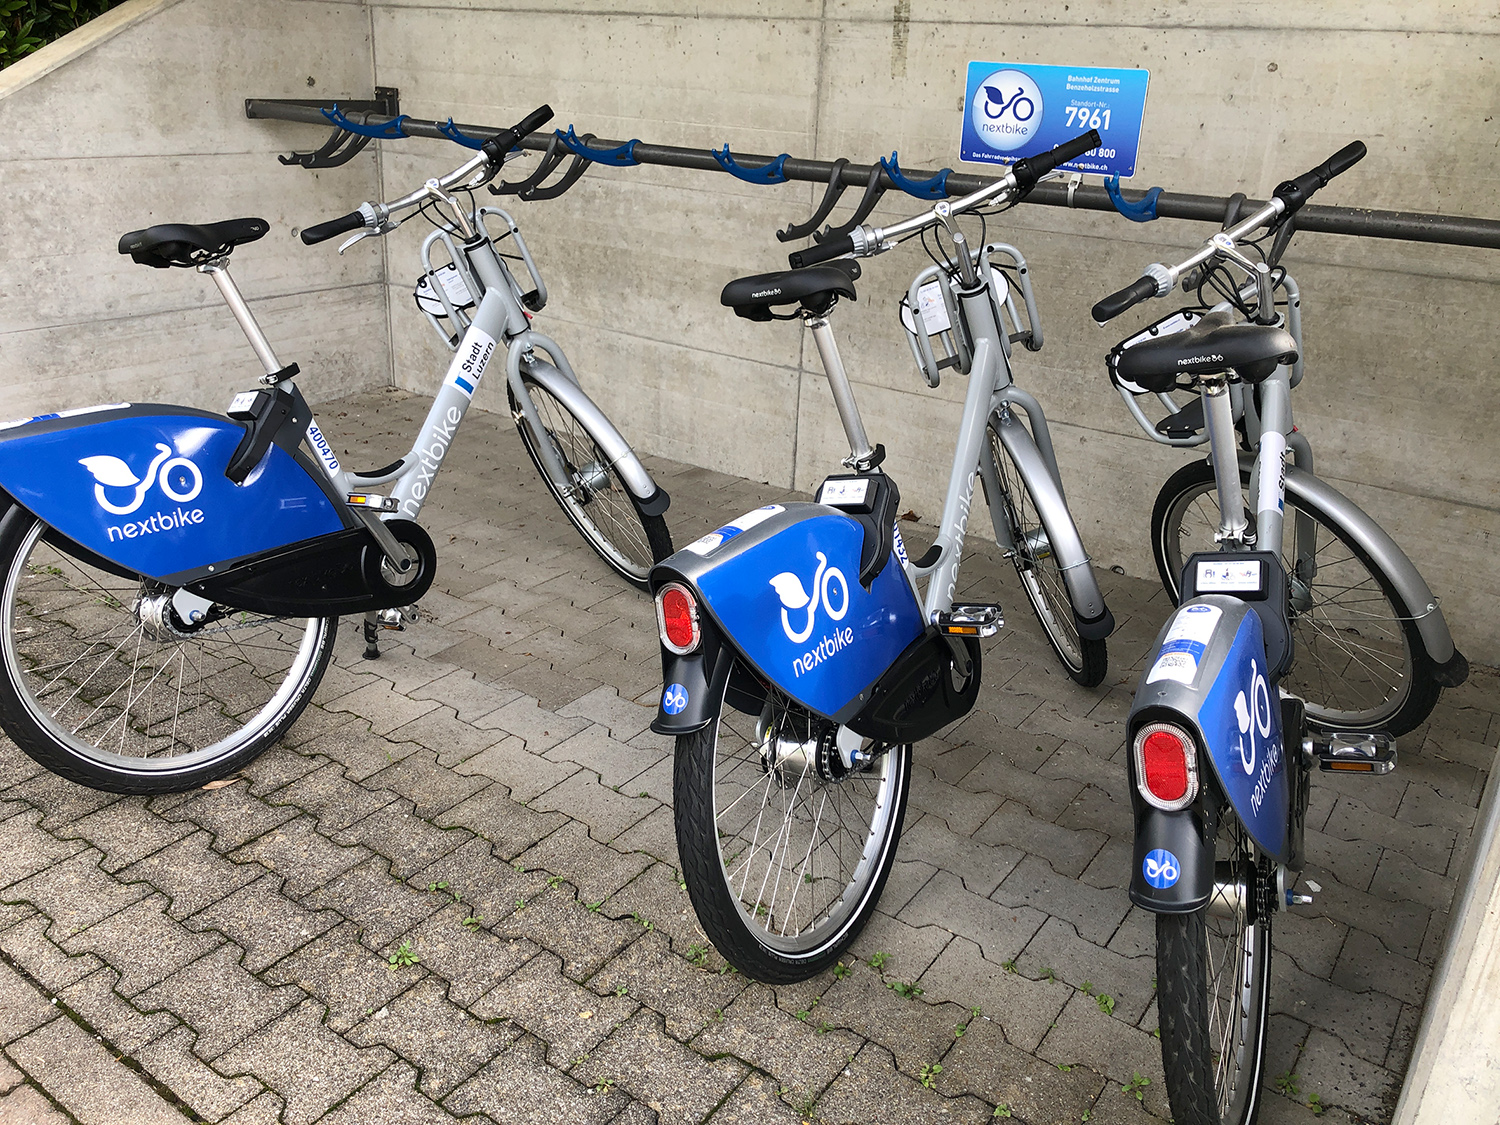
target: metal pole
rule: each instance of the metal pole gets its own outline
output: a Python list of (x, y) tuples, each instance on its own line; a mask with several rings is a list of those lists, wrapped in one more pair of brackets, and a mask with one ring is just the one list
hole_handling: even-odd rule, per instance
[[(1297, 225), (1301, 231), (1500, 249), (1500, 220), (1410, 212), (1310, 204), (1298, 212)], [(1221, 224), (1228, 200), (1224, 197), (1162, 192), (1156, 206), (1158, 217)], [(1103, 186), (1078, 186), (1070, 204), (1068, 188), (1052, 181), (1034, 188), (1022, 201), (1031, 204), (1110, 212), (1116, 211)], [(723, 169), (708, 150), (639, 143), (632, 150), (638, 162), (722, 173)], [(248, 119), (275, 119), (330, 126), (320, 109), (334, 103), (253, 99), (245, 100)], [(787, 179), (827, 184), (834, 171), (834, 162), (789, 157), (782, 166)], [(995, 181), (992, 177), (954, 172), (945, 181), (950, 195), (965, 195)], [(401, 126), (409, 136), (448, 140), (437, 122), (406, 117)], [(874, 166), (850, 163), (841, 168), (840, 181), (853, 188), (866, 186)], [(379, 126), (395, 119), (385, 113), (352, 111), (345, 114), (355, 124)], [(754, 169), (773, 162), (775, 156), (735, 153), (733, 158), (742, 167)], [(520, 143), (525, 149), (544, 150), (553, 138), (551, 133), (533, 133)], [(460, 124), (455, 127), (470, 137), (491, 136), (501, 131), (493, 126)], [(922, 180), (937, 174), (933, 170), (902, 170), (909, 179)], [(618, 147), (626, 141), (598, 139), (591, 146), (603, 149)], [(884, 171), (879, 178), (888, 190), (901, 191)], [(1245, 209), (1260, 207), (1262, 201), (1250, 200)]]

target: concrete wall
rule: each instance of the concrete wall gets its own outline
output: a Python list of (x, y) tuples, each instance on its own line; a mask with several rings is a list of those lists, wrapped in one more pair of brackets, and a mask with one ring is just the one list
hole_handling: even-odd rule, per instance
[(307, 394), (318, 400), (390, 382), (382, 265), (378, 258), (339, 259), (330, 248), (308, 249), (293, 237), (295, 227), (347, 211), (338, 189), (359, 200), (378, 193), (376, 159), (367, 153), (340, 172), (337, 191), (319, 175), (279, 167), (273, 156), (291, 145), (316, 146), (327, 131), (288, 125), (274, 135), (243, 117), (245, 95), (297, 97), (370, 88), (369, 14), (362, 5), (345, 3), (134, 0), (0, 73), (0, 185), (7, 209), (0, 225), (0, 418), (119, 399), (171, 401), (221, 409), (262, 370), (210, 281), (191, 270), (149, 270), (116, 252), (121, 234), (160, 222), (209, 222), (255, 214), (271, 222), (268, 236), (235, 252), (233, 272), (283, 363), (299, 362)]
[[(1299, 6), (1257, 10), (1226, 3), (1132, 5), (1096, 0), (1004, 10), (937, 0), (654, 0), (650, 3), (476, 0), (447, 7), (379, 0), (371, 6), (376, 80), (399, 88), (408, 113), (503, 125), (544, 100), (567, 122), (601, 136), (869, 161), (898, 147), (906, 167), (955, 165), (965, 65), (971, 59), (1148, 67), (1152, 75), (1137, 185), (1216, 194), (1264, 192), (1357, 136), (1372, 154), (1319, 202), (1500, 216), (1494, 128), (1497, 13), (1492, 4)], [(785, 266), (773, 230), (808, 213), (819, 191), (806, 183), (759, 189), (716, 174), (645, 167), (592, 171), (560, 202), (514, 206), (555, 294), (541, 321), (567, 348), (590, 389), (641, 448), (772, 482), (811, 487), (847, 452), (813, 347), (797, 325), (752, 325), (719, 308), (718, 291), (733, 276)], [(1295, 401), (1324, 473), (1392, 529), (1440, 593), (1462, 648), (1479, 660), (1500, 661), (1500, 574), (1491, 557), (1500, 535), (1500, 448), (1490, 435), (1500, 329), (1500, 254), (1301, 234), (1286, 259), (1304, 286), (1309, 374)], [(1149, 260), (1174, 259), (1208, 233), (1203, 226), (1164, 220), (1139, 227), (1114, 216), (1024, 206), (989, 229), (1019, 245), (1034, 263), (1048, 346), (1018, 365), (1018, 377), (1047, 407), (1078, 519), (1097, 561), (1151, 574), (1145, 531), (1156, 486), (1188, 455), (1154, 446), (1135, 429), (1103, 376), (1102, 353), (1146, 313), (1101, 332), (1086, 317), (1091, 302), (1135, 277)], [(867, 264), (859, 303), (842, 307), (835, 321), (872, 439), (885, 443), (905, 497), (925, 517), (937, 516), (964, 380), (929, 391), (912, 369), (893, 305), (925, 258), (909, 247)], [(417, 224), (389, 240), (395, 379), (422, 389), (435, 382), (444, 354), (410, 306)], [(453, 153), (418, 141), (384, 147), (381, 170), (391, 195), (456, 161)], [(479, 402), (497, 407), (495, 386)]]

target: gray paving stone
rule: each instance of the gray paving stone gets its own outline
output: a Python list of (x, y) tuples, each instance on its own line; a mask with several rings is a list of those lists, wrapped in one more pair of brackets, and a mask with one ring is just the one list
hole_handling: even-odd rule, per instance
[(1329, 872), (1310, 865), (1307, 875), (1319, 883), (1322, 889), (1315, 897), (1315, 902), (1303, 915), (1329, 917), (1350, 927), (1363, 929), (1379, 938), (1388, 949), (1403, 956), (1418, 957), (1427, 931), (1431, 912), (1426, 907), (1410, 902), (1396, 902), (1376, 897), (1344, 885)]
[[(241, 864), (258, 863), (266, 869), (283, 877), (282, 892), (293, 898), (300, 897), (366, 859), (372, 854), (362, 847), (341, 847), (316, 831), (316, 821), (309, 815), (288, 822), (255, 839), (229, 855), (228, 859)], [(244, 869), (247, 874), (254, 875), (254, 867)]]
[[(82, 850), (83, 845), (75, 842), (64, 842), (38, 827), (43, 815), (38, 811), (29, 811), (0, 821), (0, 886), (7, 886), (36, 873)], [(3, 896), (8, 900), (14, 897), (8, 890)]]
[(46, 830), (52, 830), (74, 824), (88, 815), (123, 799), (119, 795), (86, 788), (49, 772), (42, 771), (10, 787), (5, 794), (8, 799), (20, 799), (41, 810), (44, 815), (39, 825)]
[(826, 1027), (820, 1005), (809, 1010), (803, 1019), (779, 1009), (765, 988), (748, 988), (689, 1043), (694, 1050), (709, 1057), (730, 1055), (770, 1075), (781, 1088), (787, 1089), (789, 1101), (799, 1105), (818, 1096), (835, 1078), (864, 1042), (861, 1035)]
[(362, 941), (372, 949), (381, 949), (443, 906), (440, 898), (413, 889), (392, 875), (388, 861), (376, 856), (331, 881), (304, 899), (304, 904), (311, 909), (335, 911), (358, 924), (363, 932)]
[(517, 698), (519, 692), (476, 679), (473, 673), (463, 669), (457, 669), (409, 693), (416, 699), (432, 699), (455, 711), (457, 719), (470, 727), (478, 720)]
[(61, 934), (50, 918), (42, 914), (34, 914), (13, 924), (0, 933), (0, 948), (23, 970), (49, 992), (57, 993), (103, 967), (103, 962), (92, 954), (70, 955), (52, 940), (52, 934)]
[(990, 845), (952, 831), (941, 818), (929, 813), (922, 816), (917, 823), (903, 830), (900, 855), (906, 859), (919, 859), (950, 872), (957, 873), (966, 889), (978, 895), (989, 896), (1022, 860), (1025, 854), (1021, 849), (1005, 845)]
[(1400, 1004), (1395, 998), (1373, 991), (1355, 992), (1340, 986), (1302, 973), (1294, 967), (1278, 967), (1277, 977), (1282, 986), (1271, 996), (1271, 1009), (1336, 1035), (1345, 1043), (1352, 1054), (1377, 1066), (1383, 1065), (1399, 1014)]
[(997, 810), (972, 833), (976, 840), (992, 846), (1007, 845), (1040, 856), (1048, 861), (1060, 874), (1076, 876), (1086, 868), (1108, 839), (1104, 833), (1088, 829), (1077, 830), (1052, 824), (1031, 815), (1013, 806), (1005, 806)]
[(621, 988), (633, 1001), (640, 1001), (664, 1016), (666, 1030), (676, 1038), (687, 1042), (746, 990), (747, 982), (741, 975), (720, 973), (711, 962), (705, 942), (692, 952), (701, 960), (698, 966), (687, 959), (688, 951), (673, 954), (666, 936), (652, 931), (633, 943), (590, 978), (587, 987), (605, 997), (615, 996)]
[(254, 864), (238, 864), (225, 859), (211, 846), (213, 838), (209, 832), (200, 830), (117, 873), (116, 878), (125, 883), (144, 882), (166, 894), (170, 901), (167, 911), (171, 917), (181, 919), (195, 913), (261, 876), (262, 870)]
[(604, 727), (610, 738), (625, 744), (646, 730), (655, 716), (654, 709), (641, 706), (626, 698), (622, 699), (617, 690), (607, 686), (603, 686), (574, 701), (559, 711), (560, 715), (587, 719)]
[(615, 792), (603, 784), (588, 770), (579, 770), (528, 804), (539, 811), (564, 811), (571, 817), (587, 824), (594, 839), (606, 842), (612, 840), (657, 808), (660, 803), (651, 798), (638, 798)]
[(578, 771), (579, 767), (573, 762), (554, 762), (526, 749), (524, 739), (508, 734), (500, 741), (457, 766), (457, 772), (466, 776), (476, 776), (496, 781), (505, 786), (516, 801), (529, 802)]
[[(501, 732), (480, 730), (468, 722), (460, 721), (452, 707), (440, 706), (421, 717), (393, 731), (390, 737), (397, 741), (411, 741), (437, 753), (437, 763), (445, 767), (450, 767), (469, 758), (504, 738)], [(493, 698), (504, 701), (506, 695), (498, 694)], [(495, 707), (503, 705), (497, 701)]]
[(249, 795), (246, 785), (235, 784), (215, 790), (201, 792), (162, 815), (171, 820), (187, 819), (213, 834), (216, 850), (229, 852), (297, 815), (297, 810), (277, 807)]
[(393, 1049), (401, 1057), (415, 1064), (420, 1072), (419, 1089), (433, 1099), (441, 1098), (470, 1076), (516, 1038), (516, 1032), (477, 1020), (447, 999), (445, 986), (431, 975), (398, 996), (378, 1012), (359, 1023), (346, 1034), (349, 1041), (364, 1048), (380, 1043)]
[(415, 813), (412, 801), (398, 798), (332, 836), (337, 843), (362, 845), (390, 861), (392, 874), (404, 878), (454, 851), (474, 837), (462, 828), (442, 829)]
[(301, 753), (315, 755), (320, 763), (326, 760), (336, 763), (343, 775), (351, 781), (358, 782), (421, 750), (423, 746), (413, 741), (400, 741), (372, 732), (367, 720), (341, 712), (347, 722), (324, 733), (302, 746)]
[(902, 996), (889, 986), (914, 983), (892, 963), (887, 963), (883, 974), (857, 964), (849, 974), (834, 981), (816, 1004), (803, 1009), (813, 1028), (823, 1024), (852, 1031), (862, 1038), (875, 1041), (891, 1051), (900, 1070), (917, 1077), (925, 1065), (939, 1061), (954, 1041), (953, 1029), (969, 1017), (969, 1008), (924, 995)]
[[(632, 863), (656, 859), (676, 871), (680, 871), (682, 867), (677, 841), (673, 809), (667, 804), (663, 804), (615, 838), (609, 846), (623, 853), (635, 853)], [(656, 796), (660, 788), (651, 786), (648, 780), (649, 771), (632, 781), (632, 786), (642, 786), (633, 790), (637, 796)], [(667, 764), (669, 760), (665, 760), (652, 770)]]
[(601, 1043), (572, 1073), (589, 1085), (612, 1077), (620, 1088), (657, 1111), (661, 1125), (702, 1121), (742, 1079), (746, 1072), (744, 1066), (729, 1059), (706, 1060), (665, 1033), (660, 1016), (643, 1009)]
[(161, 1098), (139, 1075), (115, 1059), (109, 1051), (70, 1019), (56, 1019), (7, 1047), (7, 1054), (75, 1118), (85, 1122), (129, 1121), (132, 1125), (180, 1125), (182, 1117), (177, 1108)]
[(534, 697), (522, 696), (492, 712), (475, 724), (482, 729), (498, 729), (522, 739), (526, 750), (537, 756), (589, 725), (589, 720), (564, 716), (541, 707)]
[[(406, 1063), (398, 1061), (358, 1090), (321, 1120), (322, 1125), (447, 1125), (455, 1120), (454, 1116), (436, 1105), (417, 1089), (418, 1072)], [(467, 1125), (477, 1125), (489, 1119), (473, 1116), (464, 1119)]]
[(252, 972), (258, 972), (340, 923), (342, 919), (334, 911), (307, 909), (284, 893), (282, 876), (270, 873), (187, 919), (187, 925), (198, 930), (213, 930), (226, 936), (245, 950), (245, 966)]
[(1058, 1065), (1083, 1065), (1118, 1084), (1128, 1083), (1137, 1074), (1149, 1079), (1151, 1084), (1145, 1088), (1145, 1107), (1164, 1119), (1169, 1116), (1159, 1041), (1123, 1020), (1103, 1013), (1090, 997), (1076, 992), (1059, 1015), (1037, 1052), (1039, 1058)]
[(0, 1125), (71, 1125), (69, 1118), (61, 1112), (34, 1086), (22, 1085), (0, 1096)]
[(344, 775), (344, 766), (337, 763), (330, 763), (272, 795), (270, 799), (279, 806), (276, 811), (282, 815), (276, 822), (248, 835), (232, 846), (238, 847), (252, 838), (302, 813), (309, 813), (316, 817), (318, 830), (331, 836), (368, 817), (397, 798), (392, 792), (367, 790)]
[(1323, 830), (1329, 834), (1345, 840), (1371, 843), (1396, 850), (1418, 865), (1438, 875), (1448, 874), (1456, 837), (1455, 830), (1444, 826), (1417, 826), (1396, 821), (1391, 815), (1380, 815), (1367, 803), (1346, 796), (1340, 798)]
[(259, 1081), (249, 1076), (222, 1077), (192, 1054), (194, 1035), (189, 1028), (179, 1027), (135, 1052), (134, 1057), (146, 1071), (191, 1109), (209, 1120), (217, 1120), (234, 1111), (260, 1093), (263, 1088)]
[(253, 1034), (215, 1061), (215, 1069), (227, 1075), (252, 1074), (281, 1096), (286, 1104), (282, 1120), (288, 1125), (309, 1125), (395, 1059), (385, 1047), (356, 1048), (321, 1025), (323, 1006), (310, 998), (270, 1025)]
[[(363, 686), (344, 696), (326, 702), (322, 705), (331, 712), (347, 711), (370, 721), (373, 734), (386, 735), (437, 707), (436, 701), (413, 699), (401, 693), (391, 683), (378, 681)], [(380, 669), (373, 669), (378, 675)]]
[(889, 1052), (872, 1043), (863, 1047), (819, 1100), (816, 1109), (822, 1120), (837, 1125), (878, 1121), (885, 1125), (929, 1125), (937, 1121), (978, 1125), (992, 1121), (992, 1107), (971, 1096), (954, 1099), (924, 1088), (915, 1080), (897, 1070)]
[(1430, 972), (1428, 966), (1390, 952), (1376, 938), (1361, 930), (1351, 930), (1340, 954), (1337, 965), (1329, 979), (1331, 984), (1356, 993), (1372, 990), (1419, 1006), (1427, 994)]
[(1106, 944), (1130, 909), (1129, 900), (1124, 891), (1117, 889), (1099, 890), (1075, 879), (1059, 876), (1046, 861), (1036, 856), (1026, 856), (990, 897), (1004, 905), (1036, 907), (1072, 925), (1082, 937), (1098, 946)]
[(955, 938), (920, 979), (929, 1001), (948, 1000), (965, 1009), (976, 1006), (1001, 1025), (1007, 1041), (1025, 1051), (1034, 1052), (1075, 990), (1060, 981), (1032, 980), (985, 959), (977, 945), (963, 938)]
[(4, 894), (6, 901), (31, 903), (56, 922), (57, 928), (52, 935), (59, 938), (76, 933), (122, 910), (150, 893), (150, 888), (142, 885), (122, 886), (100, 869), (101, 853), (89, 847), (9, 887)]
[(1445, 911), (1449, 908), (1456, 890), (1456, 878), (1438, 876), (1414, 863), (1399, 852), (1386, 849), (1381, 852), (1379, 862), (1368, 884), (1369, 893), (1375, 897), (1397, 902), (1415, 902), (1436, 911)]
[[(780, 1085), (752, 1071), (714, 1111), (712, 1121), (717, 1125), (808, 1125), (808, 1117), (794, 1110), (780, 1094)], [(617, 1120), (615, 1125), (631, 1125), (636, 1122), (646, 1125), (657, 1120), (656, 1114), (640, 1103), (635, 1103)], [(640, 1117), (627, 1119), (632, 1110), (640, 1111)]]
[(134, 998), (135, 1007), (144, 1013), (171, 1012), (196, 1032), (195, 1054), (211, 1061), (251, 1033), (263, 1027), (303, 1000), (303, 994), (296, 988), (269, 988), (242, 965), (243, 950), (227, 942)]
[(493, 846), (481, 837), (471, 837), (465, 844), (410, 876), (407, 882), (414, 888), (437, 893), (441, 903), (458, 902), (470, 913), (480, 915), (487, 925), (514, 911), (516, 900), (533, 898), (554, 877), (541, 870), (528, 870), (524, 864), (507, 861), (495, 854)]
[(899, 912), (898, 919), (914, 927), (932, 926), (962, 936), (979, 945), (989, 959), (997, 964), (1017, 957), (1048, 918), (1043, 911), (1025, 905), (1015, 906), (1005, 905), (966, 890), (955, 875), (940, 870), (925, 885), (908, 906)]
[(607, 728), (598, 724), (594, 724), (545, 751), (547, 759), (560, 762), (570, 762), (597, 776), (606, 786), (627, 788), (634, 794), (640, 788), (631, 784), (632, 780), (662, 759), (664, 754), (647, 751), (610, 737)]
[[(358, 925), (345, 923), (268, 968), (261, 976), (272, 985), (295, 985), (327, 1006), (326, 1026), (335, 1031), (345, 1032), (366, 1016), (374, 1013), (428, 974), (421, 965), (398, 967), (360, 943)], [(284, 994), (300, 999), (295, 990), (287, 989)]]
[(545, 1064), (543, 1043), (531, 1036), (522, 1036), (509, 1050), (493, 1059), (485, 1068), (443, 1100), (443, 1107), (456, 1114), (485, 1113), (494, 1121), (526, 1125), (605, 1125), (617, 1117), (627, 1100), (617, 1089), (601, 1087), (598, 1092)]
[(1318, 1028), (1312, 1028), (1298, 1064), (1303, 1099), (1316, 1092), (1324, 1105), (1342, 1109), (1365, 1118), (1388, 1120), (1399, 1090), (1399, 1078), (1381, 1067), (1357, 1056), (1343, 1039)]
[(452, 807), (490, 783), (486, 778), (461, 775), (438, 763), (436, 753), (424, 750), (411, 755), (364, 780), (367, 787), (388, 789), (413, 802), (415, 814), (424, 819), (430, 819)]
[(937, 1079), (936, 1089), (949, 1096), (971, 1093), (986, 1101), (1007, 1108), (1014, 1119), (1029, 1122), (1075, 1122), (1092, 1106), (1102, 1084), (1099, 1075), (1082, 1067), (1065, 1072), (1008, 1044), (996, 1020), (982, 1015), (968, 1021), (964, 1033), (942, 1059), (943, 1070)]
[(519, 1030), (523, 1029), (548, 1044), (547, 1061), (554, 1066), (565, 1070), (584, 1057), (640, 1007), (639, 999), (611, 991), (601, 994), (576, 984), (563, 974), (561, 958), (544, 950), (502, 981), (471, 1006), (474, 1014), (490, 1021), (499, 1020)]
[[(471, 636), (433, 654), (438, 659), (455, 665), (474, 674), (478, 678), (496, 682), (513, 683), (517, 674), (534, 661), (533, 657), (521, 653), (508, 651), (480, 636)], [(473, 624), (472, 617), (465, 624)]]
[(541, 813), (513, 800), (505, 785), (493, 784), (435, 819), (440, 827), (465, 827), (494, 844), (496, 851), (504, 858), (513, 859), (568, 821), (566, 814), (559, 812)]
[(566, 974), (575, 980), (584, 980), (596, 973), (602, 965), (638, 936), (642, 930), (634, 922), (613, 919), (603, 912), (591, 912), (564, 886), (545, 891), (493, 925), (492, 930), (498, 937), (527, 939), (562, 956)]
[(1071, 924), (1055, 917), (1049, 919), (1029, 944), (1017, 963), (1023, 973), (1034, 978), (1042, 977), (1049, 968), (1061, 980), (1080, 990), (1088, 983), (1093, 993), (1109, 995), (1116, 1001), (1115, 1017), (1134, 1023), (1139, 1020), (1153, 999), (1156, 970), (1153, 941), (1151, 949), (1143, 955), (1127, 956), (1100, 947), (1081, 937)]
[(1273, 923), (1273, 972), (1283, 955), (1304, 972), (1325, 978), (1332, 973), (1340, 952), (1351, 930), (1343, 923), (1327, 916), (1311, 916), (1300, 910), (1279, 914)]
[(522, 939), (501, 939), (483, 928), (482, 922), (465, 924), (472, 916), (470, 906), (453, 903), (432, 915), (409, 933), (414, 948), (420, 953), (422, 966), (442, 979), (450, 1001), (467, 1008), (537, 954), (539, 947)]
[(132, 1054), (141, 1046), (159, 1037), (178, 1024), (170, 1014), (160, 1012), (145, 1014), (123, 998), (116, 990), (121, 978), (121, 973), (105, 967), (58, 992), (58, 999), (100, 1033), (117, 1049)]
[(595, 842), (581, 822), (570, 820), (534, 846), (516, 857), (516, 862), (529, 869), (539, 868), (563, 877), (577, 889), (579, 898), (586, 902), (597, 902), (607, 898), (634, 879), (652, 863), (651, 857), (637, 852), (625, 853)]
[(0, 962), (0, 1044), (8, 1043), (27, 1034), (56, 1017), (59, 1013), (46, 997), (8, 965)]
[(921, 977), (954, 938), (951, 933), (937, 926), (913, 927), (878, 910), (867, 926), (849, 947), (849, 952), (853, 957), (867, 961), (879, 951), (888, 954), (887, 969), (908, 980)]
[(989, 819), (1003, 799), (992, 793), (970, 793), (964, 789), (941, 781), (929, 770), (914, 763), (909, 807), (940, 818), (954, 834), (964, 837), (973, 836), (977, 829)]

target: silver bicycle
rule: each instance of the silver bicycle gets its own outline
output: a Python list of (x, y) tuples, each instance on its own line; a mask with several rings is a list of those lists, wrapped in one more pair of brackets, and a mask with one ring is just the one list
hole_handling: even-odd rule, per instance
[[(1147, 296), (1164, 296), (1176, 287), (1197, 294), (1198, 303), (1175, 311), (1125, 341), (1114, 356), (1142, 343), (1193, 330), (1226, 318), (1257, 323), (1282, 322), (1297, 345), (1298, 359), (1255, 386), (1232, 383), (1228, 392), (1239, 443), (1239, 476), (1257, 505), (1245, 513), (1248, 541), (1280, 553), (1291, 582), (1291, 615), (1297, 660), (1282, 686), (1306, 701), (1308, 722), (1323, 730), (1406, 734), (1428, 718), (1444, 686), (1458, 686), (1467, 676), (1467, 663), (1455, 647), (1437, 600), (1410, 559), (1369, 515), (1313, 472), (1313, 449), (1305, 431), (1294, 423), (1291, 392), (1304, 380), (1301, 292), (1292, 276), (1278, 263), (1295, 229), (1295, 219), (1268, 215), (1266, 206), (1241, 221), (1242, 194), (1232, 198), (1223, 230), (1186, 262), (1172, 268), (1153, 264), (1136, 286)], [(1174, 473), (1159, 490), (1152, 514), (1151, 543), (1161, 582), (1176, 604), (1184, 565), (1194, 553), (1215, 550), (1220, 526), (1212, 459), (1195, 461)], [(1179, 404), (1168, 389), (1149, 388), (1122, 377), (1112, 361), (1110, 377), (1134, 420), (1152, 440), (1190, 449), (1209, 443), (1201, 397)], [(1153, 421), (1141, 406), (1155, 400), (1166, 414)], [(1241, 282), (1227, 272), (1231, 265), (1250, 276)], [(1094, 314), (1118, 315), (1102, 301)], [(1284, 474), (1284, 508), (1275, 490)]]
[[(504, 353), (509, 406), (524, 446), (559, 506), (601, 559), (636, 588), (644, 590), (649, 567), (673, 551), (663, 514), (670, 504), (625, 439), (585, 392), (559, 343), (531, 327), (532, 316), (546, 305), (547, 289), (513, 216), (498, 207), (478, 206), (471, 193), (492, 179), (512, 153), (491, 142), (459, 168), (390, 203), (365, 203), (349, 215), (303, 230), (301, 239), (310, 245), (354, 230), (339, 252), (361, 239), (386, 235), (414, 214), (428, 217), (436, 226), (421, 245), (423, 272), (414, 291), (417, 304), (455, 358), (410, 454), (385, 469), (358, 477), (362, 486), (390, 484), (397, 511), (414, 518), (492, 355)], [(509, 132), (523, 137), (551, 118), (551, 108), (543, 106)], [(519, 261), (530, 285), (523, 286), (506, 262)]]

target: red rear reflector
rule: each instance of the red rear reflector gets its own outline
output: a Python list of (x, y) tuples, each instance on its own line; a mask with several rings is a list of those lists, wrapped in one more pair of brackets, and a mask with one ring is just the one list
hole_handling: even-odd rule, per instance
[(664, 587), (656, 596), (660, 636), (665, 646), (679, 655), (694, 651), (700, 640), (700, 634), (696, 602), (689, 591), (680, 584), (672, 583)]
[(1169, 810), (1185, 808), (1196, 798), (1198, 790), (1196, 746), (1187, 732), (1172, 724), (1152, 723), (1137, 733), (1134, 746), (1138, 789), (1146, 800), (1157, 807)]

